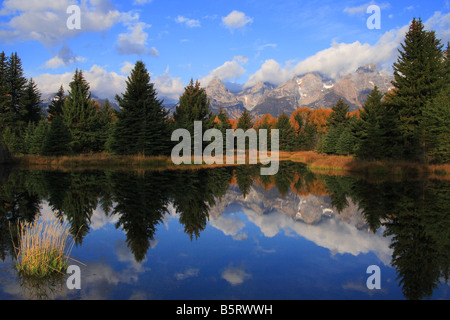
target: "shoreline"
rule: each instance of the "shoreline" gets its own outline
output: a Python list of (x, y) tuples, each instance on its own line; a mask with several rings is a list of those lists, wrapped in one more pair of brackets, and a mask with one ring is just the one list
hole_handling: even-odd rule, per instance
[[(312, 151), (300, 151), (298, 152), (280, 152), (279, 161), (285, 161), (300, 162), (306, 164), (309, 170), (320, 174), (347, 175), (385, 176), (387, 175), (408, 177), (415, 176), (424, 176), (438, 178), (450, 179), (450, 164), (436, 165), (430, 165), (413, 162), (388, 160), (389, 161), (372, 161), (358, 160), (351, 156), (322, 154)], [(170, 156), (112, 155), (105, 153), (97, 153), (95, 154), (87, 154), (64, 156), (15, 155), (13, 163), (22, 167), (42, 169), (125, 169), (151, 170), (180, 169), (197, 169), (240, 165), (236, 163), (230, 164), (190, 164), (176, 165), (172, 163)]]

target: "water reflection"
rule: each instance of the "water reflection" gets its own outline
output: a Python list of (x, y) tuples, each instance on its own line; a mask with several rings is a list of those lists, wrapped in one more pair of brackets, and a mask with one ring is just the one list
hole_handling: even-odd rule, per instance
[[(210, 169), (131, 172), (125, 171), (26, 171), (0, 167), (0, 255), (3, 261), (14, 257), (8, 225), (20, 219), (30, 221), (40, 212), (42, 201), (46, 202), (52, 211), (68, 220), (77, 247), (83, 247), (83, 241), (92, 230), (93, 212), (99, 208), (115, 222), (115, 227), (124, 231), (127, 245), (137, 263), (143, 262), (155, 240), (155, 236), (168, 211), (175, 211), (187, 237), (192, 242), (199, 238), (209, 223), (217, 229), (237, 240), (246, 238), (242, 221), (226, 213), (236, 206), (268, 237), (273, 237), (283, 229), (287, 232), (293, 232), (333, 252), (357, 254), (371, 250), (386, 264), (391, 263), (397, 274), (397, 281), (406, 299), (430, 298), (440, 283), (448, 282), (450, 255), (450, 182), (444, 180), (371, 182), (350, 177), (314, 175), (301, 164), (284, 162), (276, 176), (259, 176), (260, 169), (256, 166), (226, 167)], [(232, 284), (239, 284), (251, 276), (241, 268), (231, 265), (222, 272), (222, 277)], [(198, 268), (190, 268), (177, 273), (177, 280), (198, 276)], [(381, 232), (385, 237), (374, 236)]]

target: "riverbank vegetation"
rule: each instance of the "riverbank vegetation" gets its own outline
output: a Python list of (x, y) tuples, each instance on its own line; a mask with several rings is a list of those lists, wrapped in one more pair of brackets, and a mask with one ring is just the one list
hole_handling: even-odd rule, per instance
[(70, 229), (67, 222), (63, 222), (62, 220), (51, 215), (50, 219), (35, 219), (33, 222), (19, 221), (16, 227), (18, 244), (15, 247), (17, 255), (17, 269), (20, 275), (24, 278), (37, 280), (65, 274), (68, 267), (68, 262), (71, 246), (69, 243)]

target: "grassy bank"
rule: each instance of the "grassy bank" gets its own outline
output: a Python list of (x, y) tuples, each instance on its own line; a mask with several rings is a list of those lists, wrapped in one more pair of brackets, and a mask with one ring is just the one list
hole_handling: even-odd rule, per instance
[[(429, 165), (405, 161), (363, 161), (350, 156), (320, 154), (312, 151), (302, 152), (280, 152), (279, 157), (280, 161), (292, 161), (305, 163), (311, 171), (330, 174), (358, 174), (368, 176), (390, 175), (402, 177), (419, 177), (424, 176), (450, 179), (450, 164), (442, 165)], [(236, 156), (233, 164), (192, 164), (174, 165), (169, 156), (147, 156), (139, 155), (121, 156), (104, 153), (55, 157), (55, 156), (24, 155), (15, 156), (15, 162), (24, 168), (41, 169), (63, 169), (67, 170), (82, 169), (104, 169), (161, 170), (172, 169), (176, 170), (205, 168), (237, 165), (237, 160)], [(248, 156), (246, 163), (249, 163)]]
[(383, 175), (391, 175), (407, 177), (415, 177), (422, 176), (444, 178), (442, 177), (450, 178), (450, 164), (440, 165), (430, 165), (413, 162), (388, 160), (386, 161), (367, 161), (356, 159), (352, 156), (333, 155), (321, 154), (310, 151), (304, 152), (293, 152), (289, 158), (290, 161), (297, 161), (305, 163), (310, 170), (338, 174), (353, 174), (357, 173), (370, 176)]

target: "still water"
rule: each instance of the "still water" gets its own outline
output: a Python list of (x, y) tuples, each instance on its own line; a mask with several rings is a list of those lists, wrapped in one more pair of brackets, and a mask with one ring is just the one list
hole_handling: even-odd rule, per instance
[[(179, 299), (273, 299), (449, 299), (450, 231), (450, 181), (440, 180), (381, 181), (375, 182), (348, 177), (319, 175), (309, 172), (302, 164), (283, 162), (277, 176), (259, 176), (260, 168), (247, 166), (228, 168), (134, 172), (123, 170), (99, 171), (57, 171), (23, 170), (0, 167), (0, 299)], [(60, 216), (69, 222), (74, 243), (71, 263), (80, 266), (81, 289), (68, 289), (65, 280), (37, 285), (26, 283), (16, 274), (9, 224), (22, 220), (32, 221), (38, 212), (42, 220), (52, 215)], [(368, 266), (379, 266), (378, 278), (381, 289), (368, 289), (367, 280), (373, 275), (367, 272)]]

